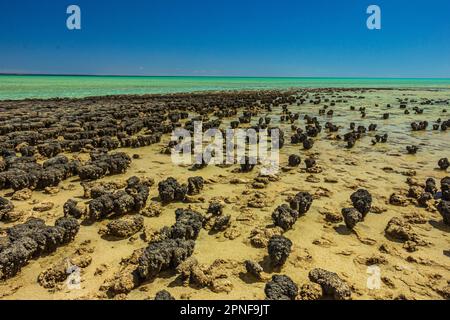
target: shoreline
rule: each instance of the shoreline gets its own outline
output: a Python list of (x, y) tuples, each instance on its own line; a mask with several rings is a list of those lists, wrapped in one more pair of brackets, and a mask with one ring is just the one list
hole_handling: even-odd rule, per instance
[(85, 101), (102, 99), (106, 100), (121, 99), (163, 98), (166, 97), (180, 97), (194, 95), (202, 96), (203, 95), (215, 95), (226, 94), (231, 95), (236, 94), (267, 93), (274, 92), (285, 93), (316, 92), (333, 90), (340, 91), (362, 91), (366, 90), (383, 91), (391, 91), (395, 90), (402, 91), (427, 91), (431, 92), (442, 91), (450, 91), (450, 87), (446, 88), (447, 87), (312, 87), (308, 88), (302, 87), (294, 87), (282, 89), (278, 88), (270, 89), (240, 89), (218, 90), (181, 91), (179, 92), (157, 93), (137, 94), (122, 94), (100, 95), (76, 97), (27, 98), (17, 99), (0, 99), (0, 103), (21, 102), (47, 102), (70, 101), (74, 102), (77, 101), (81, 102)]

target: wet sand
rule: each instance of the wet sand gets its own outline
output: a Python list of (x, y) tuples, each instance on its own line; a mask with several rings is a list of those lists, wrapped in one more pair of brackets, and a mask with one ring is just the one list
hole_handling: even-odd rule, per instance
[[(294, 95), (308, 97), (303, 104), (287, 103), (289, 111), (300, 114), (300, 119), (295, 121), (296, 126), (304, 127), (303, 115), (317, 116), (322, 126), (328, 121), (342, 127), (337, 133), (330, 133), (324, 128), (318, 136), (312, 149), (305, 151), (301, 145), (290, 143), (291, 122), (280, 122), (282, 106), (274, 106), (271, 112), (263, 110), (252, 118), (252, 124), (256, 124), (260, 116), (267, 115), (272, 118), (272, 123), (285, 131), (286, 143), (279, 153), (282, 170), (261, 189), (254, 187), (253, 183), (259, 172), (258, 167), (247, 173), (237, 172), (238, 164), (227, 167), (210, 166), (193, 172), (187, 167), (173, 164), (169, 155), (161, 153), (170, 140), (170, 134), (164, 134), (160, 143), (138, 148), (119, 148), (113, 151), (140, 155), (139, 159), (133, 159), (126, 173), (104, 177), (96, 181), (124, 181), (132, 176), (147, 177), (155, 179), (146, 205), (161, 205), (158, 196), (158, 182), (172, 176), (182, 183), (194, 175), (205, 178), (205, 187), (200, 194), (192, 197), (190, 203), (170, 203), (161, 207), (161, 214), (156, 217), (144, 217), (145, 235), (175, 223), (175, 209), (190, 208), (205, 215), (210, 201), (221, 201), (224, 205), (224, 214), (231, 215), (231, 226), (224, 231), (214, 233), (202, 228), (196, 241), (193, 255), (201, 265), (209, 266), (221, 258), (221, 263), (215, 269), (217, 283), (213, 286), (200, 288), (194, 285), (184, 285), (176, 270), (163, 271), (156, 278), (146, 281), (126, 294), (115, 295), (116, 299), (152, 299), (159, 290), (167, 290), (177, 299), (265, 299), (264, 286), (274, 273), (287, 275), (300, 287), (311, 283), (307, 275), (313, 268), (322, 268), (336, 273), (350, 285), (353, 299), (448, 299), (450, 295), (449, 283), (450, 279), (450, 226), (445, 225), (433, 202), (428, 208), (419, 207), (412, 200), (404, 206), (391, 205), (388, 200), (393, 193), (408, 194), (407, 178), (411, 178), (423, 184), (427, 178), (434, 178), (437, 182), (449, 175), (448, 171), (439, 170), (437, 164), (439, 159), (450, 156), (450, 131), (431, 131), (431, 126), (439, 118), (450, 119), (449, 90), (408, 90), (384, 89), (322, 90), (299, 90)], [(122, 260), (148, 245), (141, 231), (127, 239), (113, 240), (103, 237), (99, 232), (111, 219), (105, 219), (89, 225), (82, 225), (74, 241), (50, 254), (30, 261), (17, 275), (0, 283), (0, 299), (104, 299), (109, 297), (99, 288), (120, 270)], [(273, 270), (267, 260), (267, 248), (257, 248), (250, 242), (250, 235), (255, 228), (266, 228), (273, 224), (271, 215), (275, 208), (300, 191), (307, 191), (315, 197), (310, 210), (298, 219), (293, 228), (283, 234), (294, 243), (288, 260), (280, 270)], [(84, 199), (79, 177), (75, 176), (61, 182), (55, 195), (34, 190), (30, 199), (22, 201), (11, 200), (13, 190), (0, 190), (0, 195), (12, 201), (17, 212), (23, 212), (18, 220), (11, 223), (0, 222), (0, 227), (4, 229), (26, 221), (30, 217), (38, 217), (50, 224), (63, 215), (63, 205), (70, 197), (86, 203), (91, 199)], [(69, 290), (63, 281), (50, 291), (38, 283), (39, 274), (61, 260), (73, 255), (78, 248), (84, 248), (93, 261), (81, 271), (81, 289)], [(351, 206), (350, 195), (359, 188), (367, 189), (373, 197), (372, 211), (351, 231), (341, 222), (326, 221), (327, 214), (341, 216), (341, 209)], [(385, 233), (386, 224), (394, 217), (401, 217), (413, 222), (407, 223), (423, 242), (412, 251), (403, 242), (388, 238)], [(366, 133), (350, 150), (343, 140), (335, 140), (334, 135), (348, 132), (350, 122), (366, 126), (376, 122), (378, 130)], [(381, 288), (372, 290), (367, 287), (367, 267), (376, 264), (381, 272)], [(246, 272), (244, 261), (249, 259), (258, 262), (263, 266), (263, 278), (258, 280)], [(323, 171), (317, 173), (306, 173), (304, 159), (314, 157)], [(425, 120), (430, 121), (430, 127), (425, 131), (412, 132), (410, 122)], [(300, 155), (302, 162), (298, 168), (288, 168), (288, 157), (292, 154)], [(40, 202), (53, 202), (53, 208), (44, 212), (33, 211), (33, 207)], [(374, 134), (390, 134), (387, 143), (371, 144)], [(86, 161), (90, 155), (84, 152), (62, 152), (70, 159), (77, 157)], [(320, 115), (318, 110), (327, 104), (334, 112), (333, 116)], [(406, 154), (407, 145), (418, 145), (420, 150), (414, 155)], [(398, 99), (409, 99), (407, 103), (410, 114), (405, 115)], [(425, 109), (423, 114), (414, 114), (413, 106)], [(366, 107), (366, 117), (362, 119), (358, 107)], [(237, 117), (224, 117), (222, 127)], [(315, 96), (322, 98), (319, 104), (311, 103)], [(0, 102), (0, 107), (13, 104), (18, 102)], [(432, 98), (435, 104), (420, 104)], [(381, 116), (385, 113), (391, 114), (386, 121)], [(101, 97), (92, 106), (103, 103)], [(243, 108), (238, 108), (238, 116), (242, 113)], [(350, 110), (350, 106), (356, 106), (356, 111)]]

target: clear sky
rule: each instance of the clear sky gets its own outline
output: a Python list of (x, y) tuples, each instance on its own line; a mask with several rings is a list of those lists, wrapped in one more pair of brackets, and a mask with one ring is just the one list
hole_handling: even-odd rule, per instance
[[(342, 77), (450, 77), (450, 0), (444, 0), (277, 0), (84, 0), (0, 0), (0, 73), (119, 74), (128, 75), (200, 75), (247, 76), (319, 76)], [(372, 4), (380, 5), (382, 12), (382, 30), (369, 31), (366, 26), (366, 8)], [(74, 3), (81, 7), (82, 30), (70, 31), (66, 28), (66, 7)]]

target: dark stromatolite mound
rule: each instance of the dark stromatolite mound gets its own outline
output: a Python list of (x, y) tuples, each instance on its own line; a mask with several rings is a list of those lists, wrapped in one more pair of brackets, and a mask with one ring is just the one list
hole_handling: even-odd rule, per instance
[(428, 122), (426, 121), (422, 121), (418, 123), (415, 122), (411, 123), (411, 127), (413, 131), (421, 131), (426, 130), (428, 126)]
[(416, 154), (419, 149), (419, 147), (417, 146), (411, 145), (413, 146), (406, 146), (406, 151), (407, 149), (408, 154)]
[(446, 177), (441, 180), (441, 184), (442, 198), (443, 200), (450, 201), (450, 177)]
[(78, 171), (81, 180), (95, 180), (99, 179), (105, 175), (107, 171), (103, 169), (103, 168), (96, 165), (87, 164), (80, 167)]
[(162, 271), (176, 268), (179, 264), (192, 255), (196, 243), (192, 240), (176, 239), (165, 239), (160, 241), (151, 242), (148, 247), (144, 250), (143, 254), (139, 257), (137, 271), (139, 275), (142, 279), (148, 279), (157, 276)]
[(79, 206), (77, 201), (73, 199), (70, 199), (66, 201), (63, 206), (63, 211), (65, 216), (71, 216), (77, 219), (81, 218), (86, 212), (85, 213), (85, 208), (82, 208)]
[(187, 209), (177, 209), (175, 212), (176, 217), (176, 221), (174, 225), (170, 229), (170, 238), (179, 239), (184, 239), (188, 240), (190, 239), (195, 240), (197, 237), (203, 225), (203, 217), (200, 213)]
[(425, 183), (425, 192), (432, 193), (430, 194), (435, 195), (437, 191), (436, 183), (434, 179), (432, 178), (428, 178)]
[(54, 226), (47, 226), (42, 219), (32, 218), (26, 222), (7, 229), (7, 234), (8, 244), (0, 249), (0, 279), (6, 279), (14, 276), (20, 271), (22, 267), (26, 265), (30, 259), (38, 257), (42, 254), (50, 253), (54, 251), (59, 247), (72, 241), (78, 232), (79, 228), (79, 223), (73, 218), (67, 217), (57, 219)]
[(127, 169), (131, 163), (131, 157), (122, 151), (117, 153), (107, 154), (100, 153), (100, 154), (91, 153), (91, 161), (84, 165), (78, 168), (78, 174), (81, 180), (96, 180), (106, 175), (113, 175), (118, 174), (125, 173)]
[(438, 161), (438, 165), (441, 170), (446, 170), (450, 167), (450, 163), (448, 159), (449, 158), (443, 158)]
[(253, 158), (246, 156), (240, 161), (240, 168), (241, 172), (245, 172), (243, 173), (249, 172), (253, 170), (256, 164), (256, 160)]
[[(88, 214), (91, 221), (96, 221), (106, 217), (113, 213), (115, 207), (114, 202), (114, 198), (113, 194), (109, 193), (100, 196), (90, 201), (89, 206), (89, 210)], [(128, 204), (131, 209), (131, 195), (128, 199), (129, 200)], [(124, 204), (123, 199), (120, 199), (120, 202)]]
[(307, 158), (305, 161), (305, 165), (307, 169), (309, 169), (315, 166), (316, 164), (316, 160), (312, 158)]
[(217, 216), (222, 215), (223, 211), (223, 206), (221, 203), (217, 202), (211, 202), (209, 206), (207, 212), (209, 214), (213, 214), (211, 215)]
[(434, 194), (433, 194), (429, 192), (424, 192), (423, 191), (417, 200), (418, 201), (418, 205), (422, 207), (427, 208), (429, 204), (429, 200), (430, 202), (433, 198), (434, 200)]
[(365, 218), (365, 216), (370, 210), (372, 203), (372, 197), (370, 193), (366, 190), (364, 189), (360, 189), (356, 191), (356, 192), (352, 194), (350, 198), (353, 204), (354, 208), (356, 208)]
[(273, 266), (277, 267), (281, 267), (286, 261), (291, 251), (292, 243), (287, 237), (281, 236), (276, 235), (271, 237), (269, 241), (268, 248), (269, 257), (271, 262)]
[(291, 136), (291, 144), (298, 144), (302, 143), (308, 138), (306, 134), (299, 132), (298, 132)]
[(14, 209), (14, 206), (12, 202), (5, 198), (1, 197), (0, 198), (0, 221), (10, 212)]
[(103, 192), (97, 197), (90, 201), (89, 206), (88, 216), (91, 221), (96, 221), (107, 217), (114, 214), (123, 215), (134, 212), (138, 212), (145, 206), (149, 193), (149, 187), (145, 184), (141, 182), (139, 178), (135, 177), (132, 177), (127, 180), (127, 186), (124, 190), (120, 190), (113, 192)]
[(292, 154), (292, 155), (289, 156), (288, 162), (289, 166), (294, 167), (298, 166), (301, 162), (301, 158), (297, 155)]
[(216, 231), (223, 231), (227, 229), (230, 226), (231, 222), (231, 215), (223, 215), (216, 217), (216, 218), (213, 225), (212, 224), (211, 230)]
[(332, 272), (319, 268), (315, 268), (309, 272), (309, 278), (312, 282), (317, 283), (321, 286), (324, 294), (332, 297), (337, 300), (347, 300), (351, 298), (351, 290), (347, 283), (339, 277), (336, 273)]
[(35, 157), (17, 157), (8, 155), (4, 160), (4, 171), (0, 173), (0, 189), (11, 188), (17, 191), (25, 188), (42, 190), (48, 187), (55, 187), (62, 181), (72, 176), (78, 172), (79, 161), (74, 161), (66, 162), (67, 157), (59, 156), (46, 161), (43, 166), (37, 163)]
[(312, 195), (307, 192), (298, 192), (290, 201), (290, 205), (291, 209), (295, 210), (301, 215), (305, 214), (310, 208), (313, 201)]
[(161, 290), (156, 293), (154, 301), (155, 300), (175, 300), (175, 299), (169, 292), (165, 290)]
[(357, 131), (353, 131), (349, 132), (344, 135), (344, 141), (347, 142), (347, 148), (353, 148), (357, 140), (358, 141), (361, 137), (363, 132), (364, 133), (366, 131), (365, 127), (361, 126), (360, 125), (357, 129)]
[(450, 225), (450, 201), (442, 200), (438, 203), (437, 208), (439, 212), (443, 218), (443, 222), (447, 225)]
[(204, 180), (202, 177), (198, 176), (196, 177), (192, 177), (188, 178), (188, 192), (186, 192), (190, 195), (195, 195), (200, 193), (204, 186)]
[(303, 147), (305, 150), (309, 150), (313, 148), (314, 144), (314, 140), (310, 138), (309, 138), (303, 141)]
[(133, 211), (138, 212), (145, 207), (149, 194), (149, 188), (148, 184), (147, 184), (137, 177), (133, 176), (127, 180), (127, 186), (125, 190), (126, 193), (133, 198)]
[(295, 300), (298, 293), (298, 287), (292, 280), (292, 279), (285, 275), (274, 275), (271, 280), (266, 284), (265, 289), (266, 298), (269, 300)]
[(180, 185), (175, 178), (170, 177), (165, 180), (160, 182), (158, 186), (159, 194), (160, 198), (163, 203), (168, 203), (174, 201), (183, 201), (185, 198), (189, 188), (185, 185)]
[(288, 205), (284, 204), (279, 206), (273, 211), (272, 216), (275, 225), (280, 227), (285, 231), (291, 229), (293, 225), (294, 225), (298, 218), (299, 214), (296, 210), (291, 209)]
[(363, 216), (359, 211), (354, 208), (343, 208), (342, 211), (341, 210), (344, 220), (344, 221), (348, 229), (353, 229), (357, 223), (361, 222), (363, 220)]

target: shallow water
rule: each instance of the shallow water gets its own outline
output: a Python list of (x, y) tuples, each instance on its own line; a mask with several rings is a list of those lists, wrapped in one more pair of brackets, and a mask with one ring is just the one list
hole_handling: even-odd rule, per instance
[(87, 76), (7, 75), (0, 75), (0, 100), (34, 98), (76, 97), (99, 96), (121, 94), (148, 94), (204, 91), (276, 89), (301, 88), (325, 88), (329, 87), (340, 88), (354, 88), (358, 87), (389, 88), (445, 88), (450, 89), (450, 79), (419, 79), (373, 78), (284, 78), (232, 77), (171, 77)]

